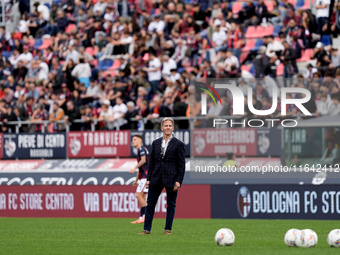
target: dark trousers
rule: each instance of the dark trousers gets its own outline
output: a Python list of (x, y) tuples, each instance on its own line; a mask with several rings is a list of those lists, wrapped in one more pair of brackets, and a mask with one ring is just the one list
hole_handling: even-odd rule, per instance
[(321, 34), (321, 35), (325, 33), (322, 31), (323, 26), (326, 24), (327, 24), (328, 20), (328, 18), (326, 17), (320, 17), (318, 18), (317, 19), (319, 34)]
[(151, 93), (152, 95), (156, 94), (159, 89), (160, 81), (156, 80), (152, 81), (150, 81), (151, 89), (150, 95)]
[(166, 190), (167, 198), (167, 212), (166, 217), (165, 230), (171, 230), (175, 213), (177, 194), (177, 190), (175, 193), (173, 190), (174, 187), (166, 187), (164, 185), (161, 180), (156, 184), (158, 185), (151, 185), (149, 186), (147, 202), (146, 211), (145, 215), (144, 230), (149, 231), (151, 231), (153, 218), (154, 217), (155, 207), (157, 203), (159, 197), (164, 187), (165, 187)]

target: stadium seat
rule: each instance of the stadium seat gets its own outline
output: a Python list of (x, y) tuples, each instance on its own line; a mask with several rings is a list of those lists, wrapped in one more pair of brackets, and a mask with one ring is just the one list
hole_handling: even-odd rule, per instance
[(265, 3), (267, 7), (268, 11), (273, 11), (274, 7), (274, 5), (273, 1), (266, 1)]
[(303, 51), (302, 54), (301, 58), (296, 60), (298, 61), (296, 62), (305, 62), (311, 60), (311, 58), (313, 54), (313, 49), (307, 49)]
[(115, 70), (119, 69), (120, 65), (121, 65), (119, 59), (115, 59), (112, 66), (108, 68), (110, 69), (107, 70)]
[(282, 63), (278, 65), (277, 68), (277, 76), (282, 76), (284, 73), (284, 66)]
[(98, 61), (99, 60), (95, 59), (91, 61), (90, 64), (91, 65), (95, 67), (96, 69), (98, 65)]
[(110, 59), (106, 59), (102, 61), (97, 62), (99, 63), (98, 64), (97, 68), (100, 70), (106, 70), (113, 65), (113, 60)]
[(43, 50), (48, 48), (49, 46), (50, 48), (51, 42), (51, 38), (48, 38), (44, 39), (44, 40), (41, 46), (38, 47), (38, 50)]
[(55, 5), (59, 6), (59, 4), (64, 0), (53, 0), (52, 3), (57, 4)]
[(244, 63), (243, 62), (247, 57), (249, 53), (247, 52), (242, 52), (240, 55), (239, 59), (240, 63)]
[(232, 10), (233, 14), (238, 14), (241, 9), (243, 8), (241, 3), (239, 2), (235, 2), (232, 7)]
[(45, 6), (49, 8), (50, 11), (51, 9), (51, 7), (49, 3), (44, 3)]
[(257, 26), (256, 29), (255, 34), (255, 38), (261, 38), (266, 35), (266, 31), (265, 27), (261, 26)]
[(301, 8), (305, 5), (305, 1), (303, 0), (297, 0), (296, 7), (295, 5), (296, 9), (300, 9)]
[(85, 49), (85, 53), (86, 52), (92, 56), (94, 56), (94, 51), (93, 47), (88, 47)]
[(296, 4), (296, 0), (288, 0), (288, 3), (291, 3), (295, 8)]
[(322, 35), (321, 40), (321, 41), (324, 45), (325, 46), (331, 45), (332, 44), (331, 37), (330, 35)]
[(255, 75), (255, 69), (253, 65), (251, 65), (249, 71), (254, 77)]
[(103, 76), (106, 77), (109, 75), (111, 75), (113, 78), (115, 75), (115, 71), (110, 70), (112, 71), (110, 71), (108, 70), (103, 72)]
[(250, 69), (249, 65), (242, 65), (241, 68), (242, 71), (248, 71), (249, 73)]
[(255, 38), (256, 36), (256, 30), (255, 26), (248, 26), (245, 36), (247, 39), (250, 38)]
[[(270, 35), (273, 35), (274, 31), (274, 26), (269, 26), (269, 25), (265, 28), (264, 35), (268, 35), (266, 36)], [(262, 36), (258, 37), (260, 38), (264, 37)], [(260, 27), (259, 25), (258, 28)]]
[(34, 48), (37, 49), (43, 44), (43, 43), (42, 39), (35, 39), (35, 41)]
[(68, 34), (71, 34), (72, 31), (78, 27), (74, 24), (70, 24), (65, 28), (65, 32)]
[(7, 51), (3, 51), (2, 54), (2, 56), (6, 58), (7, 60), (11, 55), (11, 53)]
[(263, 43), (262, 39), (258, 39), (255, 44), (255, 45), (252, 50), (253, 51), (258, 51), (261, 45), (262, 47)]
[(310, 9), (310, 0), (305, 0), (304, 2), (304, 6), (299, 9), (301, 9), (305, 10)]
[(274, 37), (278, 36), (278, 35), (280, 32), (282, 28), (282, 26), (280, 25), (276, 25), (274, 28), (273, 35)]
[(187, 73), (189, 73), (194, 69), (192, 67), (188, 67), (186, 70)]
[(31, 47), (35, 45), (35, 39), (34, 38), (30, 38), (29, 41), (29, 46), (31, 46)]
[(241, 51), (244, 52), (248, 52), (254, 48), (255, 44), (255, 40), (253, 39), (247, 39), (246, 41), (246, 45), (243, 47)]

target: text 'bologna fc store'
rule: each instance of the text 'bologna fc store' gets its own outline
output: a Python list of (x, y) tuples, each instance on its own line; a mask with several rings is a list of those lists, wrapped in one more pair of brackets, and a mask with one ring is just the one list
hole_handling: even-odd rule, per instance
[[(324, 185), (320, 186), (310, 185), (183, 185), (179, 192), (175, 218), (239, 218), (262, 219), (340, 219), (340, 189), (338, 185)], [(116, 217), (127, 217), (132, 218), (139, 214), (138, 202), (135, 196), (135, 189), (131, 186), (122, 185), (104, 186), (37, 186), (0, 186), (0, 217), (103, 217), (107, 218)], [(156, 217), (165, 219), (166, 211), (166, 193), (162, 192), (156, 210)]]

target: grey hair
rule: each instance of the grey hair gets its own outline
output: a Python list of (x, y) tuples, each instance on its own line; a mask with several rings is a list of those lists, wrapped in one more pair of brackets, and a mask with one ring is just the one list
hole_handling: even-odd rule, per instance
[(135, 103), (133, 101), (129, 101), (129, 103), (128, 101), (126, 105), (128, 106), (135, 107)]
[(163, 118), (161, 122), (161, 126), (163, 126), (164, 122), (167, 121), (171, 121), (173, 126), (174, 126), (174, 120), (173, 119), (169, 117), (164, 117), (166, 118)]

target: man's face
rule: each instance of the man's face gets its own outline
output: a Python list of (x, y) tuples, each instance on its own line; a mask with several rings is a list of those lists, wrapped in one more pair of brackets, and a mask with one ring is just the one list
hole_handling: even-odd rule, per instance
[(68, 103), (67, 105), (67, 109), (71, 111), (74, 109), (72, 108), (74, 108), (72, 103)]
[(121, 98), (116, 98), (116, 103), (119, 105), (123, 103), (121, 102), (123, 102)]
[(31, 99), (27, 100), (26, 103), (28, 105), (32, 105), (33, 101), (32, 97)]
[(138, 147), (140, 146), (142, 141), (141, 140), (139, 137), (133, 137), (132, 142), (133, 147), (137, 148)]
[(172, 123), (172, 121), (168, 120), (164, 122), (162, 128), (161, 126), (161, 130), (162, 130), (164, 135), (171, 135), (174, 129), (174, 127)]

